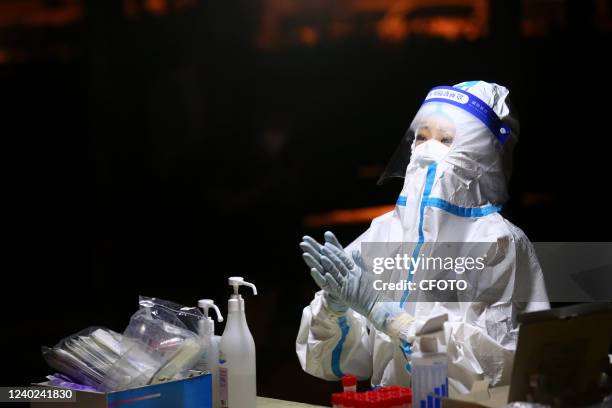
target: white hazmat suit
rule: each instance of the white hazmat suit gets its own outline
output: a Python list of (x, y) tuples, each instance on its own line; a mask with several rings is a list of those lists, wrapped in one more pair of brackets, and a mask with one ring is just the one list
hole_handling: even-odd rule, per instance
[[(415, 327), (432, 317), (447, 313), (449, 321), (445, 325), (446, 348), (449, 360), (449, 381), (459, 392), (468, 392), (476, 381), (488, 380), (492, 386), (509, 383), (518, 332), (517, 313), (548, 308), (549, 304), (541, 270), (532, 245), (522, 231), (500, 215), (501, 206), (506, 202), (511, 153), (518, 136), (518, 121), (512, 116), (507, 99), (509, 91), (502, 86), (481, 81), (470, 81), (450, 87), (438, 87), (430, 91), (387, 170), (388, 176), (404, 176), (404, 183), (395, 209), (374, 219), (368, 229), (345, 249), (349, 253), (362, 248), (362, 244), (379, 242), (416, 243), (416, 254), (424, 242), (490, 242), (495, 244), (496, 252), (488, 279), (479, 290), (487, 296), (478, 295), (471, 301), (444, 302), (440, 301), (415, 301), (421, 297), (418, 291), (402, 295), (401, 306), (414, 320), (404, 332), (414, 334)], [(350, 309), (340, 312), (330, 306), (322, 289), (304, 310), (296, 342), (296, 350), (302, 368), (311, 375), (328, 380), (336, 380), (343, 375), (352, 374), (361, 379), (370, 378), (373, 386), (399, 385), (410, 386), (410, 369), (405, 348), (400, 341), (376, 329), (367, 318)], [(432, 139), (417, 146), (414, 136), (417, 129), (434, 116), (453, 127), (454, 137), (449, 147)]]

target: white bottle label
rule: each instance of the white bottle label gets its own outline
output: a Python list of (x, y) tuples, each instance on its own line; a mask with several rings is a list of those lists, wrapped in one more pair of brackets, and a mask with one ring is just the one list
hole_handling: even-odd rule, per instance
[(222, 408), (229, 408), (228, 393), (229, 384), (228, 381), (228, 368), (219, 367), (219, 396), (220, 404)]

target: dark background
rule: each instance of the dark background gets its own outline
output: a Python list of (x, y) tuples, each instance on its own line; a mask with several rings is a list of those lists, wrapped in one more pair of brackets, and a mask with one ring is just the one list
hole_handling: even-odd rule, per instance
[[(316, 288), (302, 262), (297, 244), (305, 233), (320, 238), (324, 230), (332, 228), (346, 245), (368, 226), (367, 221), (342, 224), (307, 221), (330, 211), (394, 204), (400, 185), (376, 186), (376, 180), (430, 87), (477, 79), (505, 84), (520, 114), (522, 131), (515, 158), (510, 200), (503, 213), (534, 241), (609, 241), (610, 131), (610, 38), (612, 31), (612, 1), (473, 1), (474, 6), (487, 8), (484, 32), (453, 38), (425, 30), (389, 40), (374, 29), (386, 10), (354, 11), (349, 0), (285, 1), (300, 6), (283, 18), (268, 37), (261, 35), (276, 6), (275, 0), (201, 1), (196, 0), (0, 1), (0, 81), (4, 167), (5, 265), (3, 269), (1, 347), (0, 385), (21, 385), (42, 380), (49, 372), (40, 356), (40, 348), (93, 324), (122, 331), (136, 307), (139, 293), (194, 306), (199, 298), (215, 298), (225, 315), (229, 276), (243, 276), (258, 285), (260, 296), (246, 295), (247, 318), (257, 346), (259, 395), (324, 404), (339, 385), (318, 380), (302, 372), (293, 348), (302, 308), (309, 303)], [(470, 21), (472, 8), (453, 6), (423, 7), (404, 16), (407, 22), (443, 15)]]

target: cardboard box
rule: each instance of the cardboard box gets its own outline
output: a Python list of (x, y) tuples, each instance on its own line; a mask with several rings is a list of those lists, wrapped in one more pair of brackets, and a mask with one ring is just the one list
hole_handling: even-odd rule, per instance
[[(201, 373), (189, 378), (115, 392), (104, 393), (81, 391), (76, 391), (76, 402), (31, 402), (30, 407), (51, 408), (111, 408), (115, 407), (126, 408), (212, 408), (212, 377), (210, 373)], [(34, 385), (54, 388), (46, 383)]]
[(594, 403), (601, 401), (603, 395), (598, 390), (601, 376), (610, 362), (608, 354), (612, 339), (612, 303), (587, 303), (523, 314), (519, 315), (520, 330), (510, 386), (491, 388), (484, 393), (461, 395), (452, 392), (451, 387), (450, 399), (442, 400), (442, 408), (453, 408), (503, 407), (509, 402), (530, 400), (544, 404), (551, 404), (556, 401), (562, 402), (567, 406), (578, 406), (580, 402), (590, 401)]
[(588, 404), (590, 399), (594, 402), (601, 401), (602, 396), (600, 384), (603, 372), (608, 368), (609, 362), (608, 354), (612, 339), (612, 303), (588, 303), (518, 315), (520, 329), (510, 388), (509, 401), (532, 401), (544, 404), (562, 403), (566, 406), (575, 406), (579, 403)]

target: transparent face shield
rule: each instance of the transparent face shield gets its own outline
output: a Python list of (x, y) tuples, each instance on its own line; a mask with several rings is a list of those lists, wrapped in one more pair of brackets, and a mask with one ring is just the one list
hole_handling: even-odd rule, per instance
[[(414, 149), (418, 146), (430, 140), (435, 140), (450, 148), (449, 159), (461, 159), (462, 162), (473, 161), (487, 169), (493, 167), (502, 158), (500, 154), (510, 130), (485, 103), (475, 97), (449, 87), (439, 87), (431, 91), (404, 135), (380, 178), (377, 184), (382, 185), (392, 179), (403, 179)], [(433, 97), (435, 91), (440, 89), (459, 95), (468, 100), (464, 104), (439, 98)]]

